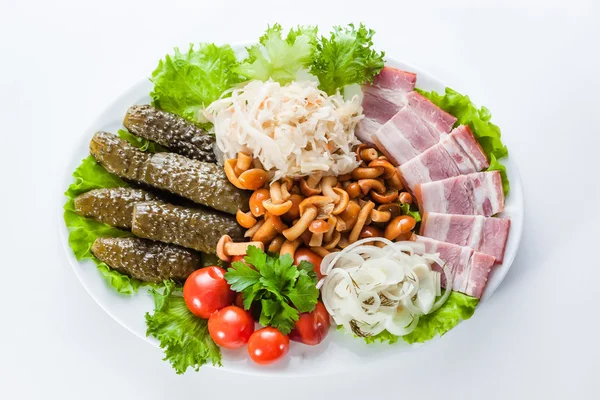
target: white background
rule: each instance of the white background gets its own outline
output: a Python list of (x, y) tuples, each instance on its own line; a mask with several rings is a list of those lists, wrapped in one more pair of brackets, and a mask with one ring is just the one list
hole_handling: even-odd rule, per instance
[[(338, 1), (145, 1), (0, 1), (0, 174), (0, 278), (0, 399), (56, 399), (273, 398), (302, 399), (312, 398), (485, 399), (591, 399), (600, 397), (600, 357), (597, 284), (600, 277), (600, 180), (598, 176), (600, 84), (600, 4), (594, 0), (548, 1), (442, 1), (430, 2)], [(158, 60), (173, 47), (200, 41), (230, 42), (256, 39), (269, 22), (280, 22), (286, 27), (300, 23), (320, 24), (322, 30), (352, 21), (363, 21), (376, 30), (376, 45), (395, 57), (423, 67), (444, 82), (490, 108), (513, 157), (518, 161), (525, 187), (526, 223), (521, 250), (506, 280), (492, 298), (478, 310), (473, 318), (428, 347), (353, 372), (324, 378), (265, 378), (236, 375), (210, 368), (178, 377), (162, 359), (161, 352), (129, 333), (102, 311), (84, 291), (70, 268), (58, 238), (57, 219), (67, 161), (82, 132), (108, 103), (155, 67)]]

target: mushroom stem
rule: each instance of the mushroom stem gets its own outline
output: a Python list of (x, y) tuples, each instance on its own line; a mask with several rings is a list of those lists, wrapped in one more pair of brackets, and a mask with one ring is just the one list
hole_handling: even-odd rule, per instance
[(375, 204), (369, 200), (363, 207), (360, 211), (356, 222), (348, 238), (348, 242), (352, 243), (358, 240), (360, 233), (364, 226), (373, 209)]
[(339, 196), (333, 189), (333, 187), (337, 184), (337, 180), (335, 177), (331, 176), (326, 176), (328, 177), (324, 177), (321, 181), (321, 187), (323, 195), (327, 196), (331, 198), (335, 204), (337, 204), (339, 200)]
[(312, 205), (308, 205), (304, 211), (298, 222), (291, 227), (283, 231), (283, 235), (290, 241), (296, 240), (309, 226), (312, 221), (316, 218), (317, 214), (317, 208)]
[(323, 241), (323, 233), (313, 233), (309, 242), (309, 246), (312, 247), (314, 247), (321, 246)]
[(286, 240), (283, 244), (280, 250), (280, 256), (287, 254), (288, 254), (292, 257), (294, 256), (295, 252), (300, 245), (301, 244), (301, 240), (300, 239), (296, 239), (292, 241)]

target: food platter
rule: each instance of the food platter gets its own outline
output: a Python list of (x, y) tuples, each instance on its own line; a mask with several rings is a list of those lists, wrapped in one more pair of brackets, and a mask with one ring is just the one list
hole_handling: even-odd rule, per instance
[[(331, 332), (321, 345), (312, 347), (297, 343), (290, 347), (290, 356), (286, 360), (267, 367), (254, 365), (247, 357), (244, 349), (232, 351), (223, 349), (223, 369), (240, 373), (270, 375), (311, 375), (338, 372), (386, 358), (393, 357), (401, 359), (403, 352), (417, 350), (422, 345), (409, 345), (400, 341), (392, 346), (385, 344), (368, 345), (340, 332)], [(91, 261), (77, 262), (68, 245), (68, 232), (61, 218), (59, 222), (62, 240), (69, 261), (82, 284), (88, 292), (101, 307), (118, 322), (137, 336), (158, 347), (158, 341), (151, 337), (146, 337), (145, 313), (153, 310), (153, 301), (145, 288), (141, 288), (138, 294), (133, 296), (119, 295), (100, 278), (99, 273)], [(72, 159), (65, 174), (64, 188), (71, 184), (70, 172), (76, 168), (82, 158), (87, 157), (89, 139), (96, 131), (103, 130), (114, 133), (121, 128), (124, 112), (133, 104), (150, 104), (151, 81), (144, 79), (122, 94), (100, 114), (89, 130), (82, 133), (80, 143), (74, 150)], [(517, 252), (522, 233), (524, 202), (521, 182), (516, 163), (510, 157), (504, 160), (511, 185), (511, 193), (507, 196), (503, 215), (511, 219), (511, 228), (506, 247), (504, 262), (496, 266), (490, 275), (482, 300), (488, 299), (498, 287), (508, 272)], [(417, 73), (417, 88), (443, 92), (446, 85), (419, 68), (388, 57), (385, 65)], [(237, 53), (244, 53), (244, 45), (232, 46)], [(456, 331), (464, 333), (468, 326), (468, 322)]]

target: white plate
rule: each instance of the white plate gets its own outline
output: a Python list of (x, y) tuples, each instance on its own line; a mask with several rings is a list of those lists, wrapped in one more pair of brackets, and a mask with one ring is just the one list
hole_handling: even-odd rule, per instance
[[(323, 343), (314, 347), (292, 342), (290, 349), (290, 356), (286, 360), (268, 367), (257, 366), (248, 359), (245, 348), (238, 351), (223, 351), (223, 369), (248, 374), (277, 375), (312, 375), (343, 371), (365, 363), (389, 357), (401, 357), (401, 353), (419, 348), (420, 345), (407, 345), (401, 341), (392, 347), (386, 344), (376, 345), (367, 345), (362, 341), (335, 331), (333, 328)], [(88, 292), (103, 309), (122, 325), (136, 335), (157, 347), (158, 343), (153, 337), (146, 338), (145, 313), (153, 309), (153, 300), (143, 287), (138, 294), (131, 296), (120, 295), (107, 285), (91, 261), (77, 262), (68, 246), (68, 233), (63, 221), (61, 208), (60, 229), (65, 251), (75, 273)], [(74, 151), (72, 160), (64, 176), (64, 189), (72, 182), (71, 173), (89, 153), (88, 144), (94, 133), (101, 130), (115, 133), (122, 125), (122, 121), (127, 109), (133, 104), (150, 104), (149, 94), (153, 86), (147, 78), (128, 90), (112, 103), (107, 108), (81, 137), (79, 145)], [(524, 202), (521, 181), (515, 162), (509, 158), (502, 160), (506, 164), (512, 190), (506, 200), (504, 215), (511, 219), (511, 228), (506, 249), (504, 264), (495, 267), (490, 277), (482, 299), (484, 301), (490, 297), (504, 279), (516, 255), (522, 233)], [(445, 85), (420, 68), (388, 58), (387, 65), (417, 73), (417, 87), (427, 90), (444, 91)], [(233, 47), (239, 52), (243, 52), (243, 45)], [(158, 357), (156, 362), (162, 362)]]

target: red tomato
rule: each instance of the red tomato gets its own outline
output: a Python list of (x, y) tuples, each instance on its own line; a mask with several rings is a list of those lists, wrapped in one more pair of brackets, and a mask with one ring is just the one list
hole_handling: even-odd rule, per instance
[(234, 305), (241, 308), (244, 308), (243, 303), (243, 293), (240, 292), (236, 294), (234, 302)]
[(308, 261), (314, 265), (314, 270), (320, 280), (322, 277), (320, 270), (320, 265), (323, 258), (309, 249), (305, 248), (300, 248), (295, 252), (294, 257), (294, 265), (299, 265), (301, 261)]
[(264, 365), (272, 363), (282, 358), (289, 350), (289, 338), (276, 329), (271, 327), (267, 327), (254, 332), (251, 336), (248, 343), (248, 352), (251, 359), (258, 364)]
[(236, 255), (231, 257), (231, 263), (238, 261), (244, 261), (245, 255)]
[(183, 288), (183, 293), (185, 302), (189, 310), (198, 317), (207, 319), (214, 312), (233, 303), (235, 294), (231, 289), (224, 277), (225, 272), (222, 268), (215, 266), (210, 266), (195, 271), (187, 278)]
[(235, 306), (228, 306), (213, 313), (210, 317), (208, 323), (208, 330), (213, 340), (220, 346), (230, 349), (236, 349), (245, 345), (254, 331), (254, 321), (250, 313), (239, 307)]
[(325, 338), (329, 330), (330, 324), (330, 317), (323, 303), (319, 301), (313, 311), (309, 313), (301, 313), (298, 321), (296, 321), (294, 330), (290, 334), (290, 339), (296, 341), (309, 345), (317, 345)]

